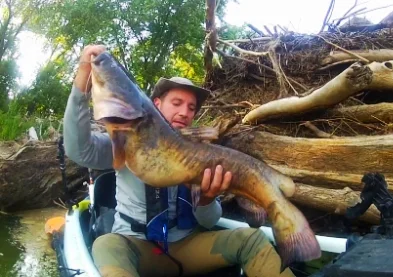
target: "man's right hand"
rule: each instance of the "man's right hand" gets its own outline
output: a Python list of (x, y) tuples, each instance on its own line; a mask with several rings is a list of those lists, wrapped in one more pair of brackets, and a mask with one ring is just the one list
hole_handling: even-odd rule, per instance
[(90, 74), (91, 70), (91, 57), (92, 55), (96, 56), (105, 51), (106, 51), (106, 47), (103, 45), (88, 45), (83, 49), (79, 62), (79, 67), (76, 75), (74, 79), (74, 86), (84, 93), (88, 92), (90, 89), (91, 83), (91, 79), (89, 79)]

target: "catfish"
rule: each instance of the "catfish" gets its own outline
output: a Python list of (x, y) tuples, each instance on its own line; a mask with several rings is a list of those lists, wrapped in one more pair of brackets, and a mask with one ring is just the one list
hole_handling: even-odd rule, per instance
[[(271, 167), (264, 162), (239, 151), (223, 146), (210, 143), (193, 141), (188, 139), (168, 122), (144, 91), (140, 88), (132, 75), (108, 52), (104, 52), (92, 58), (92, 66), (91, 77), (92, 82), (91, 95), (93, 106), (94, 119), (103, 123), (112, 141), (113, 153), (113, 169), (118, 170), (125, 166), (142, 181), (150, 186), (162, 188), (182, 184), (192, 184), (193, 190), (196, 194), (205, 169), (210, 168), (213, 174), (217, 165), (222, 165), (226, 171), (231, 171), (233, 176), (228, 191), (240, 199), (240, 207), (257, 207), (259, 218), (253, 224), (262, 225), (266, 215), (272, 225), (272, 229), (278, 252), (282, 260), (282, 269), (296, 261), (307, 261), (319, 258), (321, 254), (321, 250), (314, 233), (302, 212), (287, 199), (295, 193), (295, 185), (292, 179)], [(198, 197), (194, 194), (193, 200), (198, 202)]]

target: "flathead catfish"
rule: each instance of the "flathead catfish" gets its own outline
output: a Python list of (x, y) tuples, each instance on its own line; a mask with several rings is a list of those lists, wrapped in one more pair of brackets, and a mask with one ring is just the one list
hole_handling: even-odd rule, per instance
[(306, 261), (319, 258), (321, 254), (321, 250), (314, 234), (304, 216), (286, 197), (294, 194), (295, 185), (291, 178), (287, 177), (261, 161), (239, 151), (218, 145), (192, 141), (184, 136), (167, 121), (149, 98), (138, 86), (131, 75), (108, 52), (104, 52), (92, 59), (92, 95), (94, 118), (103, 122), (112, 141), (113, 151), (113, 169), (119, 169), (125, 166), (146, 184), (156, 187), (166, 187), (186, 183), (195, 185), (201, 183), (205, 168), (211, 168), (213, 173), (216, 166), (221, 164), (226, 171), (231, 171), (233, 176), (229, 192), (254, 203), (265, 210), (271, 223), (279, 254), (282, 258), (284, 267), (294, 261)]

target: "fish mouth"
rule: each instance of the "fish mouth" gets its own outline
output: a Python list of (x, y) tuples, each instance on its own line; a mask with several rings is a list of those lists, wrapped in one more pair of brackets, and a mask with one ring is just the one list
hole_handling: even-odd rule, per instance
[(135, 109), (132, 108), (132, 106), (118, 99), (114, 98), (110, 98), (108, 99), (104, 99), (94, 104), (94, 119), (98, 121), (100, 120), (113, 121), (130, 121), (143, 116), (142, 112), (137, 114), (135, 113)]

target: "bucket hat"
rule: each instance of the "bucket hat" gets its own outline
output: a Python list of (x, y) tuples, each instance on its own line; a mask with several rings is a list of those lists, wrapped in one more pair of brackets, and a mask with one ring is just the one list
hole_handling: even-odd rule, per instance
[(176, 88), (183, 88), (193, 92), (196, 97), (197, 103), (196, 108), (196, 112), (199, 111), (203, 103), (207, 98), (210, 94), (210, 90), (207, 90), (198, 86), (194, 85), (192, 81), (186, 78), (180, 77), (173, 77), (169, 79), (161, 77), (156, 84), (154, 88), (151, 97), (152, 101), (153, 100), (158, 97), (160, 97), (165, 93), (170, 90)]

